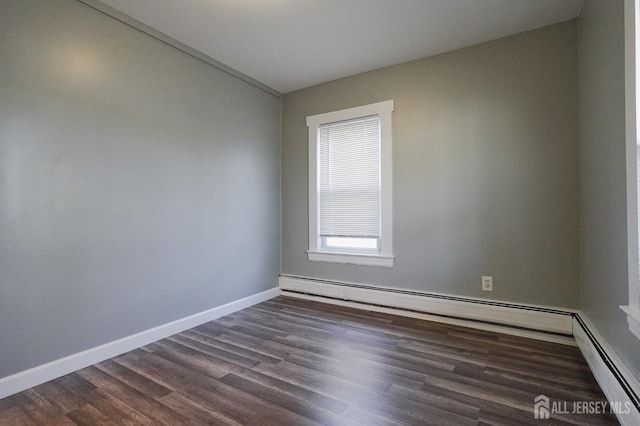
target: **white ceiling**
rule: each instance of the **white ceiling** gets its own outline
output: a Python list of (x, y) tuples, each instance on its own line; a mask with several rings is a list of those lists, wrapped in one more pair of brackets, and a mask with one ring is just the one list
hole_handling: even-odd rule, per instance
[(106, 4), (145, 24), (282, 93), (374, 69), (413, 60), (575, 18), (579, 15), (584, 0), (100, 0)]

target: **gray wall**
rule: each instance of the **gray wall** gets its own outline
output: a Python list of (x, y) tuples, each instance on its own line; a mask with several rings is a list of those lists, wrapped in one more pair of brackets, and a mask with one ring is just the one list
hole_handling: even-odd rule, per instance
[[(578, 142), (576, 64), (576, 22), (571, 21), (430, 58), (382, 69), (290, 93), (283, 98), (282, 150), (282, 273), (403, 288), (574, 308), (578, 305), (579, 246), (578, 223)], [(308, 247), (307, 133), (305, 116), (390, 99), (395, 99), (394, 126), (394, 248), (396, 259), (394, 268), (343, 265), (308, 261), (305, 251)], [(493, 275), (495, 293), (481, 292), (481, 275)]]
[(0, 10), (0, 377), (277, 286), (279, 267), (279, 99), (73, 0), (2, 0)]
[(578, 24), (578, 59), (580, 134), (580, 165), (581, 187), (580, 195), (581, 263), (580, 305), (582, 310), (635, 374), (640, 378), (640, 356), (637, 339), (629, 332), (625, 315), (618, 306), (628, 304), (626, 197), (624, 55), (624, 5), (622, 0), (586, 0)]

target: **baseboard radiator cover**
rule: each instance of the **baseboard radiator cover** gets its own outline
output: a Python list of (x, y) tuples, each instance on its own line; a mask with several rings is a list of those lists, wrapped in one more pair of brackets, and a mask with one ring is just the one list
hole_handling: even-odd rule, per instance
[(609, 402), (621, 424), (625, 426), (635, 426), (640, 425), (640, 385), (638, 381), (607, 342), (600, 334), (584, 313), (574, 313), (574, 336), (579, 347), (591, 370)]
[(0, 399), (7, 397), (38, 385), (138, 348), (213, 320), (278, 296), (282, 293), (279, 288), (273, 288), (184, 318), (183, 318), (80, 352), (34, 367), (0, 379)]
[(285, 292), (318, 296), (330, 299), (349, 301), (365, 304), (460, 319), (541, 332), (551, 333), (568, 336), (572, 336), (572, 311), (540, 306), (534, 306), (480, 299), (391, 288), (286, 275), (280, 275), (279, 286)]

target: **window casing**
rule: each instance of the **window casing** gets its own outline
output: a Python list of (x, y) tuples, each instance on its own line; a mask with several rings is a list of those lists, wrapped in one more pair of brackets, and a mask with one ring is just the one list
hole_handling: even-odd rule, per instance
[(639, 0), (625, 0), (625, 121), (626, 143), (626, 172), (627, 194), (627, 245), (629, 304), (621, 307), (627, 315), (629, 330), (640, 339), (640, 290), (639, 269), (640, 265), (638, 232), (640, 215), (640, 198), (638, 192), (640, 185), (639, 137), (640, 89), (640, 41)]
[(309, 131), (309, 260), (376, 266), (393, 267), (392, 236), (392, 113), (394, 108), (393, 100), (306, 117)]

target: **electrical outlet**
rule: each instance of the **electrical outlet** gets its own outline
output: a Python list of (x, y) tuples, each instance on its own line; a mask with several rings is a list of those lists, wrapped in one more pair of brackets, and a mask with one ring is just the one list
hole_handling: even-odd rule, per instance
[(485, 291), (489, 291), (489, 292), (493, 291), (493, 283), (492, 276), (482, 276), (482, 290)]

